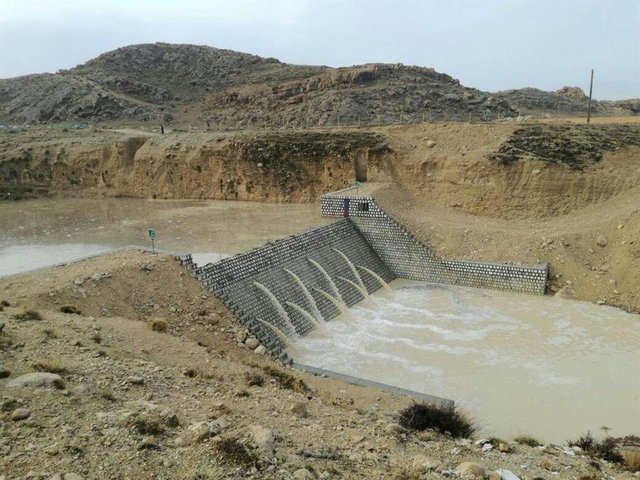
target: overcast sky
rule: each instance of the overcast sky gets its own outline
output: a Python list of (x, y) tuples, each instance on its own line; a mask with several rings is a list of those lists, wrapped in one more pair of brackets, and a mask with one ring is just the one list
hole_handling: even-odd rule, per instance
[(553, 91), (564, 85), (579, 86), (588, 93), (590, 68), (595, 68), (594, 97), (604, 99), (640, 97), (640, 0), (189, 0), (0, 0), (0, 78), (39, 72), (51, 72), (74, 66), (107, 51), (130, 44), (155, 42), (190, 43), (230, 49), (276, 58), (289, 63), (346, 66), (371, 62), (390, 62), (433, 67), (457, 78), (466, 86), (492, 91), (530, 86)]

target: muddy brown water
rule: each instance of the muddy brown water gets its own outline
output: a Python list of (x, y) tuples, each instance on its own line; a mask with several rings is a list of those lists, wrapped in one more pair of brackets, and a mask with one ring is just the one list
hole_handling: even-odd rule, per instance
[[(349, 315), (336, 318), (296, 342), (295, 360), (307, 364), (455, 400), (475, 417), (484, 434), (511, 437), (527, 433), (546, 441), (562, 442), (589, 431), (598, 432), (605, 426), (612, 435), (640, 434), (640, 317), (609, 307), (552, 298), (517, 295), (493, 291), (401, 281), (395, 281), (392, 293), (380, 291), (350, 310)], [(130, 245), (151, 246), (146, 232), (150, 227), (158, 231), (157, 248), (175, 253), (195, 252), (199, 264), (243, 251), (324, 223), (317, 205), (275, 205), (244, 202), (198, 201), (169, 201), (109, 198), (105, 199), (44, 199), (16, 202), (0, 202), (0, 277), (64, 262)]]
[(395, 280), (391, 294), (380, 291), (351, 309), (348, 316), (335, 318), (296, 343), (294, 357), (298, 362), (454, 400), (475, 419), (483, 434), (509, 438), (528, 433), (542, 440), (562, 443), (590, 431), (598, 435), (604, 426), (611, 435), (623, 436), (640, 433), (640, 316), (617, 309), (583, 302), (478, 289)]
[(284, 237), (329, 222), (320, 216), (318, 205), (281, 205), (246, 202), (200, 201), (183, 200), (177, 201), (106, 198), (102, 199), (43, 199), (13, 202), (0, 202), (0, 277), (70, 261), (87, 256), (110, 251), (125, 246), (135, 245), (150, 248), (151, 243), (147, 235), (148, 229), (157, 230), (156, 248), (173, 253), (193, 253), (197, 262), (206, 262), (256, 247), (268, 241)]

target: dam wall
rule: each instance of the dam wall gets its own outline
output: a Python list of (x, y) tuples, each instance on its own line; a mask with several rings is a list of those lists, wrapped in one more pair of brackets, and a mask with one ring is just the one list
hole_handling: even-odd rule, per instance
[(353, 305), (381, 287), (381, 282), (366, 270), (374, 272), (388, 283), (396, 277), (380, 258), (353, 223), (345, 218), (331, 224), (264, 245), (251, 251), (200, 267), (194, 264), (190, 255), (179, 257), (181, 261), (203, 285), (221, 299), (240, 321), (273, 353), (286, 357), (283, 353), (286, 344), (279, 332), (292, 339), (305, 335), (319, 323), (329, 320), (340, 314), (340, 309), (329, 296), (348, 307)]
[(545, 293), (548, 274), (548, 265), (529, 266), (449, 260), (440, 259), (431, 248), (421, 241), (383, 210), (372, 196), (358, 195), (355, 187), (324, 195), (321, 200), (322, 215), (327, 216), (348, 218), (357, 228), (369, 244), (396, 277), (427, 282), (494, 289), (529, 294), (541, 295)]

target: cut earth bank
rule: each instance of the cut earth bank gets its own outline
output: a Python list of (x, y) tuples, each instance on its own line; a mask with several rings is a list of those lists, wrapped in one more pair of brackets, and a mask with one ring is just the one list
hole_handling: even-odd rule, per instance
[(315, 202), (321, 194), (353, 185), (354, 178), (395, 184), (375, 194), (381, 205), (445, 258), (493, 262), (549, 263), (551, 274), (549, 292), (582, 300), (613, 305), (635, 312), (640, 311), (640, 162), (640, 124), (581, 125), (555, 124), (473, 124), (451, 123), (377, 128), (228, 133), (172, 133), (162, 136), (143, 131), (97, 129), (73, 132), (37, 128), (0, 134), (0, 194), (7, 198), (48, 195), (133, 196), (147, 198), (208, 198), (284, 202)]
[[(222, 478), (311, 479), (319, 478), (405, 479), (457, 477), (462, 478), (498, 478), (495, 469), (509, 470), (521, 478), (635, 478), (618, 465), (553, 445), (538, 448), (519, 444), (509, 439), (478, 442), (456, 439), (433, 431), (411, 432), (398, 427), (398, 412), (411, 403), (407, 398), (293, 371), (248, 348), (255, 347), (231, 314), (171, 257), (126, 250), (39, 272), (0, 279), (0, 300), (8, 304), (0, 313), (1, 386), (1, 443), (0, 474), (8, 478), (157, 478), (215, 479)], [(53, 372), (37, 386), (19, 380), (23, 374)], [(18, 320), (26, 305), (31, 312)]]

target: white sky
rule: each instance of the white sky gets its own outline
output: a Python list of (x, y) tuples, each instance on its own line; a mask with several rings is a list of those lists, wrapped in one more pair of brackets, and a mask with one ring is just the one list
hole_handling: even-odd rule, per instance
[(202, 44), (277, 58), (289, 63), (343, 66), (372, 62), (394, 62), (431, 67), (458, 78), (464, 85), (490, 91), (530, 86), (553, 91), (564, 85), (579, 86), (588, 93), (589, 69), (595, 68), (594, 97), (612, 99), (640, 97), (640, 0), (189, 0), (0, 0), (0, 78), (72, 67), (106, 51), (130, 44), (157, 42)]

